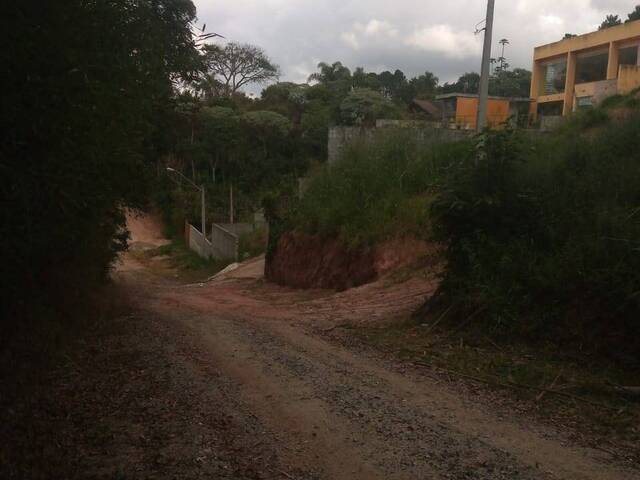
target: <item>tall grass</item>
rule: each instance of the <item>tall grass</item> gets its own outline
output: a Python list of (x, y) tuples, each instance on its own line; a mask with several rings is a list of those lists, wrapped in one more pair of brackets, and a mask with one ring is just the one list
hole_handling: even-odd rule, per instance
[(346, 148), (341, 160), (332, 165), (326, 165), (314, 175), (308, 189), (295, 210), (294, 226), (308, 232), (328, 236), (339, 237), (348, 244), (354, 246), (374, 243), (387, 237), (399, 234), (411, 234), (424, 237), (428, 231), (430, 202), (447, 165), (468, 156), (472, 150), (472, 142), (442, 143), (430, 145), (420, 144), (409, 134), (400, 130), (393, 130), (382, 135), (371, 143), (356, 143)]

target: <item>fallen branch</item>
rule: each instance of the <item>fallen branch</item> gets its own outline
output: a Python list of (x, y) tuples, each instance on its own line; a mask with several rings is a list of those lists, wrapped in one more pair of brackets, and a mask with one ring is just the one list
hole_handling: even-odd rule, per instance
[(607, 405), (568, 393), (541, 387), (537, 387), (528, 385), (520, 384), (513, 382), (503, 382), (493, 379), (478, 377), (451, 370), (421, 361), (413, 361), (414, 365), (439, 369), (449, 374), (464, 378), (470, 379), (485, 384), (506, 388), (530, 390), (548, 393), (578, 401), (599, 407), (617, 411), (618, 408)]

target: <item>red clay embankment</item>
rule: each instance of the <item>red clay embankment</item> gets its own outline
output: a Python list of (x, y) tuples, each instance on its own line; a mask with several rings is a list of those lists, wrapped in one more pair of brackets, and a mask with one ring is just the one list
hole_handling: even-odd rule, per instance
[(373, 281), (385, 274), (411, 265), (425, 257), (437, 253), (437, 249), (424, 241), (413, 238), (395, 239), (373, 246), (350, 248), (338, 239), (329, 239), (298, 232), (288, 232), (281, 236), (273, 253), (267, 260), (265, 271), (266, 278), (275, 283), (296, 288), (315, 288), (334, 289), (340, 291), (359, 286)]

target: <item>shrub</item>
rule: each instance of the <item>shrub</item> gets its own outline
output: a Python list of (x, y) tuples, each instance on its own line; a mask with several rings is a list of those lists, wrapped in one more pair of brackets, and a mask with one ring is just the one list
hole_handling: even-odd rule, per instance
[(479, 137), (474, 155), (448, 175), (433, 204), (432, 212), (437, 238), (448, 242), (448, 267), (441, 290), (451, 301), (486, 310), (490, 328), (506, 334), (518, 333), (532, 338), (571, 341), (599, 350), (637, 352), (640, 329), (640, 152), (640, 117), (637, 113), (621, 123), (608, 122), (602, 111), (595, 110), (587, 115), (578, 116), (565, 128), (550, 137), (530, 137), (511, 131), (488, 133)]

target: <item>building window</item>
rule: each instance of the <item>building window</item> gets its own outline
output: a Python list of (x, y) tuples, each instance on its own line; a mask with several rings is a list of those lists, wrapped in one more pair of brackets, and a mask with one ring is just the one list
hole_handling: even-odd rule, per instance
[(542, 78), (540, 95), (549, 95), (561, 93), (564, 93), (566, 78), (566, 70), (567, 64), (566, 59), (556, 61), (542, 65)]
[(576, 106), (578, 110), (585, 109), (593, 107), (593, 97), (591, 96), (586, 96), (584, 97), (577, 97), (576, 102)]
[(576, 66), (576, 78), (575, 83), (585, 83), (606, 80), (607, 76), (608, 56), (608, 51), (583, 54), (578, 56)]
[(564, 101), (555, 101), (553, 102), (547, 102), (538, 104), (538, 114), (541, 116), (561, 116), (563, 112)]
[(632, 47), (627, 47), (619, 49), (619, 65), (638, 65), (638, 46), (630, 46)]

